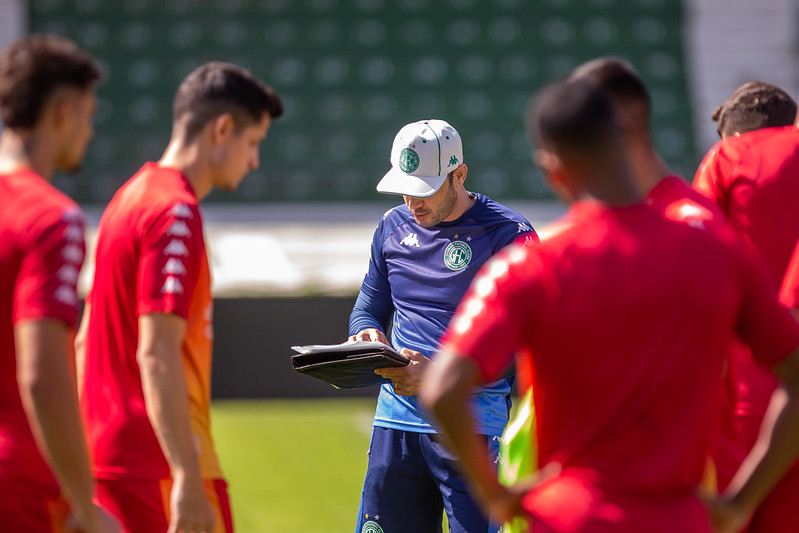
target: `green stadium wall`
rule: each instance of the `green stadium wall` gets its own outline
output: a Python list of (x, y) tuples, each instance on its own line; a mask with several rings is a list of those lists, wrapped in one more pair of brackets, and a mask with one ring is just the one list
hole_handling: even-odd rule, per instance
[(29, 31), (67, 35), (94, 53), (104, 66), (105, 79), (100, 87), (95, 139), (78, 178), (57, 177), (56, 184), (83, 204), (103, 204), (145, 160), (158, 159), (170, 135), (171, 99), (182, 77), (205, 61), (224, 60), (241, 64), (276, 87), (286, 103), (286, 115), (274, 125), (263, 148), (261, 166), (235, 193), (212, 194), (210, 201), (265, 202), (366, 201), (375, 199), (374, 183), (386, 171), (392, 138), (402, 124), (423, 118), (445, 118), (461, 132), (472, 187), (500, 200), (546, 198), (549, 194), (532, 163), (521, 117), (532, 93), (548, 80), (564, 74), (581, 62), (603, 54), (628, 58), (639, 70), (654, 96), (653, 129), (659, 150), (675, 170), (691, 176), (698, 162), (692, 130), (690, 100), (687, 95), (682, 32), (683, 10), (681, 0), (400, 0), (119, 0), (29, 0), (28, 7)]

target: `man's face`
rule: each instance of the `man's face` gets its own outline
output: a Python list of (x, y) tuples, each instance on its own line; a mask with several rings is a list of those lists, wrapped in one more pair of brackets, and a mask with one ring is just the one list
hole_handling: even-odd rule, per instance
[(449, 176), (439, 190), (431, 196), (426, 198), (420, 198), (408, 196), (403, 196), (404, 201), (414, 217), (415, 221), (422, 227), (429, 228), (447, 220), (454, 210), (457, 200), (457, 191), (452, 176)]
[(90, 141), (94, 134), (93, 119), (97, 105), (96, 93), (93, 87), (82, 91), (70, 91), (65, 98), (65, 119), (63, 125), (63, 144), (55, 165), (60, 170), (70, 172), (78, 171), (81, 166)]
[(244, 127), (241, 131), (233, 133), (217, 147), (219, 156), (213, 185), (219, 189), (231, 191), (235, 191), (246, 175), (259, 167), (259, 145), (265, 138), (271, 122), (269, 114), (265, 113), (261, 121)]

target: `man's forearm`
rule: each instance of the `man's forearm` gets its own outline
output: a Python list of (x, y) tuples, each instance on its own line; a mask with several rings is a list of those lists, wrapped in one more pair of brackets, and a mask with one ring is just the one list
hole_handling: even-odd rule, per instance
[(76, 391), (68, 361), (68, 349), (73, 337), (65, 325), (54, 320), (43, 320), (18, 325), (15, 329), (18, 357), (17, 378), (22, 402), (32, 430), (62, 489), (78, 513), (85, 517), (92, 511), (93, 482), (82, 421), (79, 411)]
[(180, 353), (158, 353), (158, 349), (138, 355), (147, 413), (174, 475), (200, 479), (201, 475), (198, 458), (190, 425), (189, 401)]
[(780, 389), (773, 397), (767, 413), (757, 442), (730, 484), (727, 494), (735, 503), (750, 511), (757, 506), (795, 460), (799, 451), (799, 390), (794, 385), (793, 390)]

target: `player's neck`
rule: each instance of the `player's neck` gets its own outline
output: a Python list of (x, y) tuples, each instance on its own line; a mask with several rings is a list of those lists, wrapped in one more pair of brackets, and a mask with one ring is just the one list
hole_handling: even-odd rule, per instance
[(629, 161), (634, 178), (641, 190), (642, 194), (647, 194), (661, 181), (665, 178), (673, 174), (669, 168), (653, 147), (650, 142), (629, 142), (628, 148)]
[(461, 188), (459, 195), (454, 208), (450, 215), (443, 221), (450, 222), (459, 218), (475, 204), (477, 196), (468, 192), (465, 188)]
[(6, 174), (29, 168), (48, 181), (52, 181), (55, 171), (55, 158), (51, 145), (41, 135), (37, 135), (35, 131), (20, 132), (6, 128), (0, 135), (0, 174)]
[(566, 182), (572, 186), (572, 197), (578, 200), (595, 200), (612, 207), (624, 207), (641, 203), (644, 196), (635, 180), (632, 170), (621, 153), (618, 158), (608, 158), (603, 161), (599, 160), (593, 160), (590, 165), (577, 169), (573, 177)]
[(186, 144), (179, 140), (172, 139), (158, 163), (159, 166), (171, 168), (180, 171), (191, 185), (197, 198), (201, 200), (210, 193), (212, 186), (211, 174), (206, 161), (202, 156), (203, 149), (196, 143)]
[(617, 178), (610, 181), (602, 181), (597, 183), (585, 192), (581, 199), (594, 199), (612, 207), (625, 207), (642, 203), (643, 197), (637, 186), (630, 178), (620, 182)]

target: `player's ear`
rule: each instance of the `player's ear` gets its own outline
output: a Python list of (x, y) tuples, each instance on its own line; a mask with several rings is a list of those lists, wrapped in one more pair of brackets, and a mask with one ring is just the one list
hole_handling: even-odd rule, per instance
[(212, 139), (214, 143), (219, 143), (224, 141), (234, 134), (235, 130), (235, 126), (232, 115), (229, 113), (223, 113), (215, 118), (212, 122), (211, 129)]
[(463, 186), (468, 171), (468, 167), (464, 164), (460, 164), (456, 169), (451, 172), (453, 178), (457, 181), (459, 185)]
[(532, 160), (546, 174), (554, 171), (562, 165), (557, 155), (551, 151), (543, 148), (534, 149)]
[(566, 176), (563, 165), (559, 157), (555, 153), (545, 149), (538, 149), (534, 151), (533, 159), (541, 171), (550, 189), (560, 198), (566, 200), (568, 188), (566, 185)]
[(75, 112), (77, 103), (73, 95), (63, 90), (58, 90), (50, 98), (50, 102), (46, 105), (42, 114), (42, 119), (50, 121), (52, 126), (57, 130), (61, 129), (70, 123), (70, 120)]

